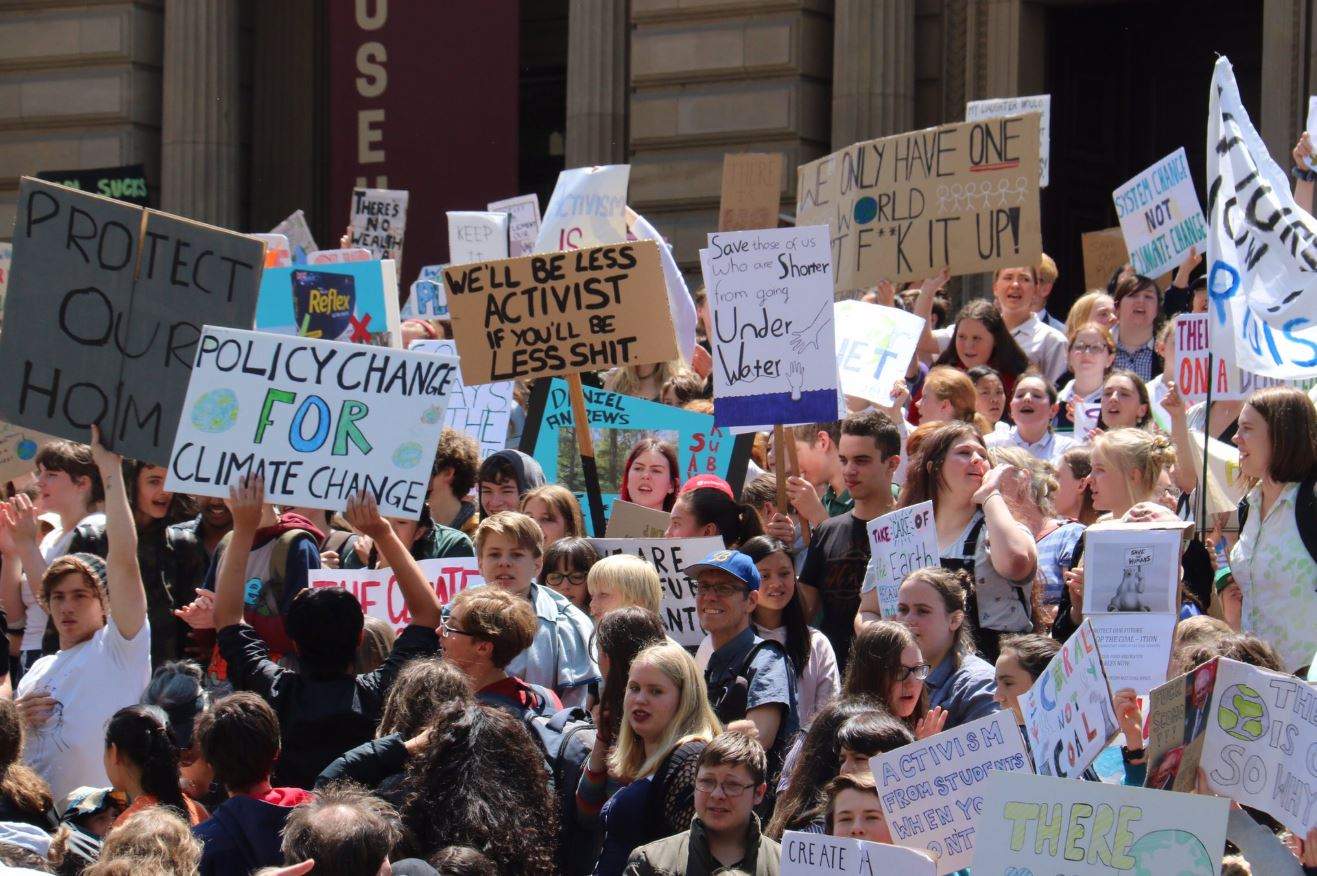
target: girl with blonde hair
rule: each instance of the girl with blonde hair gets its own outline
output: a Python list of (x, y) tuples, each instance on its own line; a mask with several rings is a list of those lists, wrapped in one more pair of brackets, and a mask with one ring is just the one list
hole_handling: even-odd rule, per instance
[(1072, 340), (1079, 328), (1089, 322), (1095, 322), (1105, 327), (1110, 332), (1117, 322), (1115, 303), (1111, 295), (1102, 290), (1094, 290), (1081, 295), (1072, 305), (1066, 320), (1066, 336)]
[(662, 584), (654, 566), (637, 556), (626, 554), (617, 554), (600, 560), (590, 568), (587, 578), (590, 612), (596, 623), (610, 610), (628, 606), (637, 606), (659, 614), (662, 595)]
[(963, 370), (949, 366), (940, 366), (932, 368), (925, 378), (917, 406), (920, 423), (955, 421), (966, 422), (976, 426), (982, 434), (993, 432), (993, 425), (977, 411), (977, 395), (973, 381)]

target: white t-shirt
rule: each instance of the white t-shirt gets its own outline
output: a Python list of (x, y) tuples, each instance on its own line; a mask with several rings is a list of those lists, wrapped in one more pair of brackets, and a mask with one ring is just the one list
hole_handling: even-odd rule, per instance
[(23, 759), (48, 782), (57, 805), (78, 786), (108, 787), (110, 783), (103, 766), (105, 724), (118, 709), (137, 703), (150, 678), (150, 628), (147, 622), (132, 640), (125, 639), (112, 620), (84, 643), (38, 659), (21, 679), (15, 697), (38, 691), (47, 693), (57, 701), (52, 714), (43, 727), (27, 730)]
[[(19, 592), (25, 609), (25, 624), (20, 649), (24, 651), (40, 650), (47, 625), (47, 615), (33, 594), (33, 590), (40, 590), (40, 581), (25, 581)], [(47, 565), (57, 558), (64, 555), (67, 551), (73, 536), (73, 530), (64, 530), (56, 528), (44, 536), (39, 545), (39, 549)], [(106, 519), (102, 512), (93, 512), (74, 525), (105, 525)]]

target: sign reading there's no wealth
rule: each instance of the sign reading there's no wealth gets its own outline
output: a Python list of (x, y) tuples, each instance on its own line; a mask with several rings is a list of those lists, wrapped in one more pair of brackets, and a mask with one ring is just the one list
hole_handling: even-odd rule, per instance
[(884, 279), (896, 282), (929, 277), (945, 267), (955, 276), (1035, 263), (1041, 253), (1039, 190), (1039, 114), (1035, 114), (946, 125), (855, 144), (798, 168), (797, 225), (829, 225), (837, 290), (851, 290), (874, 285)]
[(638, 241), (567, 252), (544, 253), (513, 259), (450, 266), (443, 271), (453, 330), (461, 357), (462, 377), (467, 386), (511, 379), (545, 377), (672, 360), (678, 356), (657, 244), (652, 241)]

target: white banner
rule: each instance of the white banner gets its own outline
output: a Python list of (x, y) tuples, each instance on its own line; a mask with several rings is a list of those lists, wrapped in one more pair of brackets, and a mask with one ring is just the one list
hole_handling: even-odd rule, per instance
[(583, 249), (606, 244), (624, 242), (627, 236), (626, 202), (630, 165), (608, 165), (568, 169), (560, 172), (556, 186), (544, 214), (534, 249), (538, 253)]
[(856, 876), (871, 876), (882, 873), (900, 874), (904, 876), (936, 876), (935, 863), (924, 853), (899, 846), (840, 836), (830, 836), (819, 833), (785, 831), (781, 841), (780, 876), (828, 876), (832, 874), (852, 874)]
[[(313, 588), (336, 587), (347, 589), (357, 598), (365, 615), (387, 621), (397, 633), (412, 622), (394, 572), (390, 569), (371, 570), (361, 569), (350, 570), (321, 568), (308, 572), (308, 585)], [(447, 604), (460, 592), (485, 583), (479, 572), (477, 559), (472, 556), (418, 561), (418, 565), (435, 590), (441, 604)]]
[(493, 202), (487, 203), (487, 209), (492, 212), (501, 212), (509, 214), (508, 236), (510, 257), (519, 257), (531, 254), (538, 236), (541, 223), (538, 195), (531, 193)]
[(965, 120), (969, 122), (992, 118), (1002, 118), (1036, 112), (1040, 113), (1040, 187), (1045, 187), (1049, 184), (1050, 148), (1050, 114), (1051, 94), (1030, 96), (988, 99), (967, 102)]

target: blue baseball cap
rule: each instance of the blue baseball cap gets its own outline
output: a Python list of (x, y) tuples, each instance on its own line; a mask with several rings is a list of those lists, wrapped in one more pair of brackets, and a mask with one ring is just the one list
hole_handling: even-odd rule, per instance
[(750, 591), (756, 591), (760, 588), (761, 578), (754, 561), (747, 555), (735, 550), (726, 549), (711, 553), (702, 561), (685, 567), (682, 572), (689, 577), (697, 577), (700, 572), (711, 570), (721, 570), (744, 582)]

